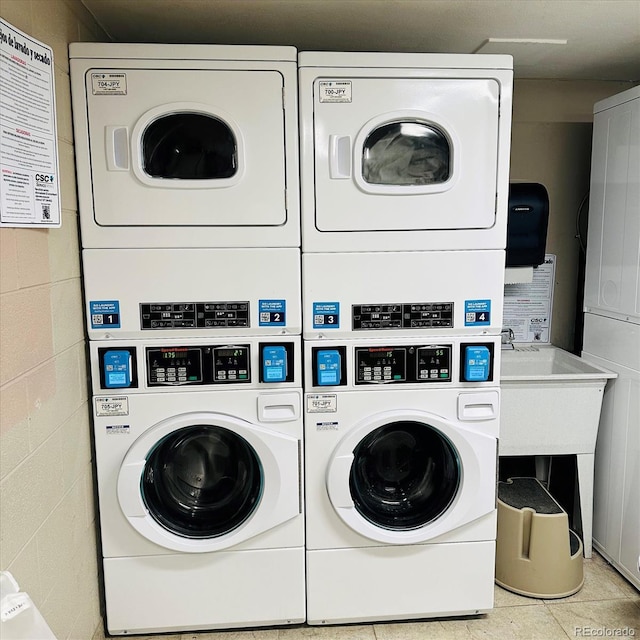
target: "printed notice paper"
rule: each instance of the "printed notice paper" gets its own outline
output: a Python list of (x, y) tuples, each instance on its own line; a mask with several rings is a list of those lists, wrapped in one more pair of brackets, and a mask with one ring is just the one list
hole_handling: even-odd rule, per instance
[(548, 253), (543, 264), (534, 269), (532, 283), (505, 285), (503, 321), (503, 326), (511, 328), (514, 333), (514, 342), (521, 343), (550, 343), (550, 336), (556, 256)]
[(0, 226), (27, 227), (59, 227), (61, 223), (54, 81), (53, 50), (0, 19)]

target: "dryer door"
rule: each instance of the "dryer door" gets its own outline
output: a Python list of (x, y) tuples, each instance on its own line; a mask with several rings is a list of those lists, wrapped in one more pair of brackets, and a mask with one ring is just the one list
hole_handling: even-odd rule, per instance
[(443, 534), (493, 511), (495, 507), (495, 476), (497, 445), (496, 439), (447, 422), (440, 418), (421, 412), (386, 412), (362, 423), (341, 441), (334, 452), (327, 471), (327, 490), (333, 506), (340, 518), (353, 530), (373, 540), (386, 543), (405, 544), (422, 542)]
[[(167, 226), (279, 226), (286, 222), (285, 189), (285, 143), (283, 103), (283, 76), (278, 71), (92, 68), (85, 75), (93, 205), (95, 222), (106, 227)], [(117, 90), (111, 88), (109, 78), (118, 77)]]
[(148, 539), (166, 548), (186, 552), (203, 552), (227, 548), (270, 529), (300, 514), (300, 497), (298, 471), (299, 442), (295, 439), (228, 416), (202, 412), (183, 414), (157, 424), (136, 440), (124, 459), (118, 478), (117, 490), (120, 507), (132, 526)]
[(315, 226), (321, 231), (363, 231), (489, 229), (495, 224), (498, 153), (498, 134), (500, 87), (496, 80), (481, 78), (370, 78), (356, 77), (340, 83), (349, 87), (348, 97), (338, 98), (330, 92), (330, 81), (317, 79), (314, 84), (314, 106)]

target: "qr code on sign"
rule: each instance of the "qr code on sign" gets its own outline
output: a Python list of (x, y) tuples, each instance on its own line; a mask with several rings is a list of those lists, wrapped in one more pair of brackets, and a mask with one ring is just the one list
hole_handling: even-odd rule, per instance
[(314, 318), (314, 325), (319, 325), (324, 324), (324, 316), (322, 315), (315, 315)]
[(269, 312), (260, 312), (260, 322), (269, 322), (271, 318)]
[(473, 322), (476, 320), (476, 316), (475, 312), (469, 312), (465, 314), (466, 322)]
[(91, 319), (92, 325), (102, 325), (103, 323), (103, 315), (101, 314), (92, 314)]
[(50, 215), (50, 205), (47, 205), (43, 204), (42, 207), (42, 218), (46, 220), (49, 220), (51, 216)]

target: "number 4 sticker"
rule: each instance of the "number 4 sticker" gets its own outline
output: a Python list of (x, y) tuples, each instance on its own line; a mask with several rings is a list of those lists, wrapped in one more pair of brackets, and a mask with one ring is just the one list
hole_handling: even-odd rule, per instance
[(465, 303), (465, 326), (487, 326), (491, 324), (491, 300), (467, 300)]

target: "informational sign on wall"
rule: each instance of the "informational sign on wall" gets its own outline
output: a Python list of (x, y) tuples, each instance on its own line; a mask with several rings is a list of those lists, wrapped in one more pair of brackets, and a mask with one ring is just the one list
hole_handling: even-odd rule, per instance
[(52, 49), (0, 19), (0, 226), (27, 227), (59, 227), (61, 222), (54, 80), (54, 66)]
[(552, 254), (547, 254), (543, 264), (534, 269), (532, 282), (505, 285), (504, 294), (503, 327), (512, 329), (514, 333), (514, 342), (521, 343), (550, 343), (552, 309), (555, 274), (556, 256)]

